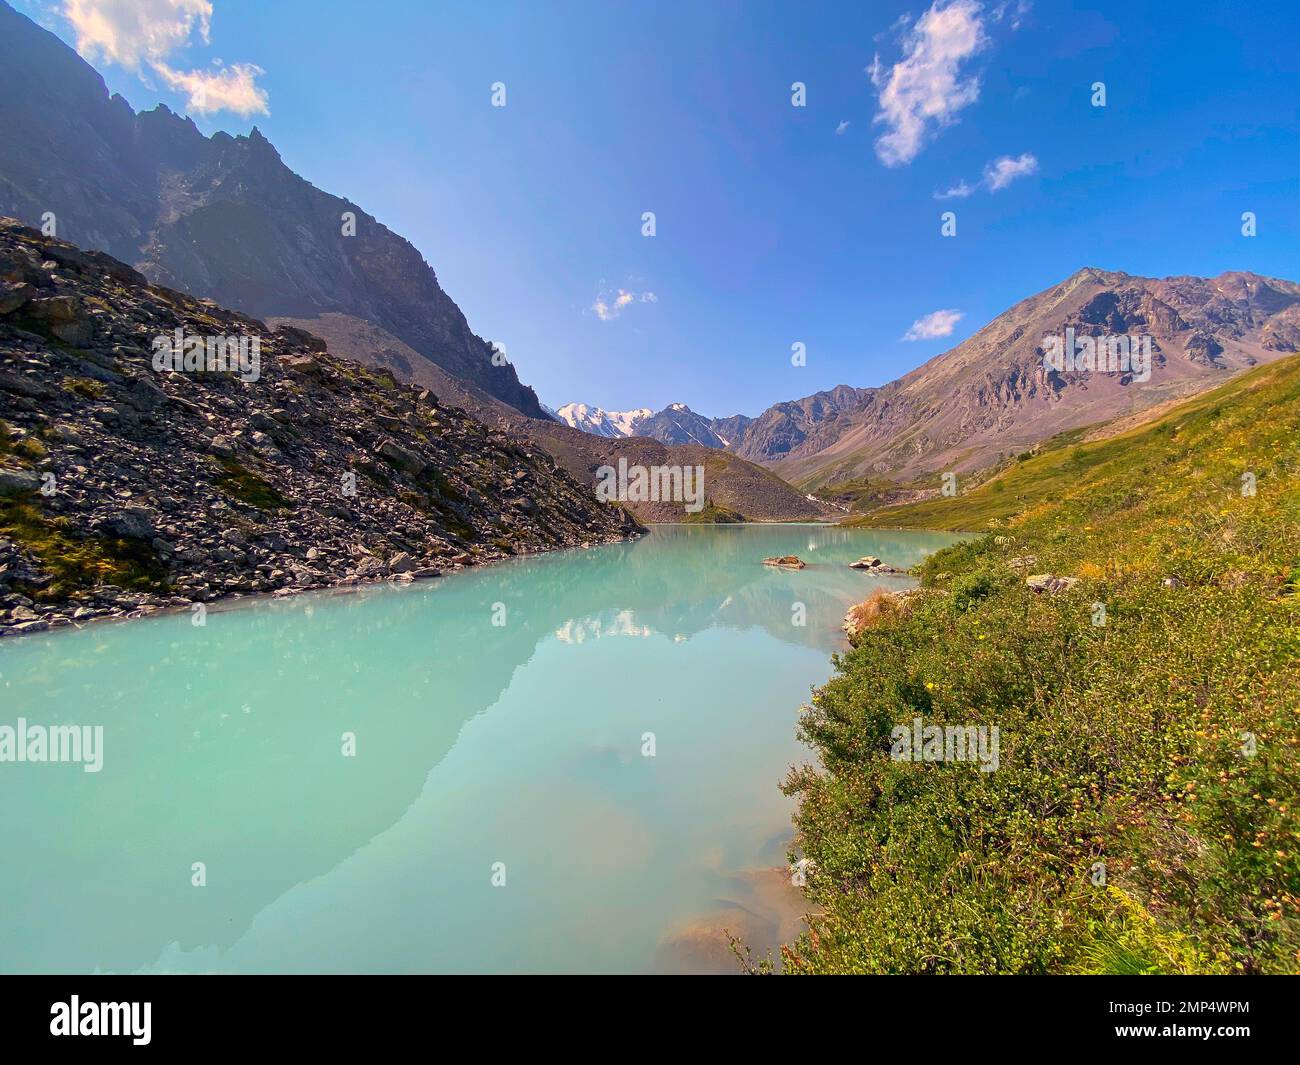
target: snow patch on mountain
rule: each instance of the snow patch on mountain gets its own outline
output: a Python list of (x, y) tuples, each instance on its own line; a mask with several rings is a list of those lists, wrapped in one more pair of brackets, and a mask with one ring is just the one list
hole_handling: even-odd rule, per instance
[(573, 428), (604, 437), (628, 437), (634, 435), (636, 426), (642, 420), (652, 415), (652, 411), (647, 408), (624, 411), (606, 411), (601, 407), (578, 403), (568, 403), (554, 412), (559, 420)]

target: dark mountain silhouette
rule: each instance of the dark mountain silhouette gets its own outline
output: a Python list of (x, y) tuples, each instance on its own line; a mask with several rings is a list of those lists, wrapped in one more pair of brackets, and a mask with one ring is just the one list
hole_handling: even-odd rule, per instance
[[(0, 211), (37, 227), (52, 213), (58, 236), (82, 247), (103, 250), (140, 270), (148, 279), (259, 317), (311, 318), (334, 311), (374, 322), (431, 362), (531, 417), (545, 417), (533, 390), (521, 384), (511, 364), (493, 365), (493, 347), (476, 335), (415, 247), (351, 202), (318, 189), (288, 168), (256, 126), (248, 136), (202, 135), (192, 121), (162, 107), (137, 114), (121, 96), (109, 94), (100, 75), (63, 42), (0, 0)], [(355, 215), (355, 236), (344, 236), (344, 214)]]

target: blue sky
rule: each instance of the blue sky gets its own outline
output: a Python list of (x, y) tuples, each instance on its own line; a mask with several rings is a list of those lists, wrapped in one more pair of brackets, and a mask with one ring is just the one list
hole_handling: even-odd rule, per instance
[[(614, 409), (682, 402), (707, 415), (756, 414), (769, 404), (846, 383), (865, 387), (891, 380), (971, 334), (1010, 305), (1087, 265), (1157, 276), (1243, 269), (1300, 280), (1300, 14), (1295, 0), (1243, 3), (1046, 2), (722, 2), (373, 3), (234, 0), (19, 0), (18, 7), (80, 49), (138, 110), (160, 103), (193, 115), (203, 131), (263, 129), (289, 166), (323, 189), (351, 198), (419, 247), (478, 334), (504, 343), (521, 376), (552, 406), (575, 400)], [(205, 82), (208, 107), (236, 107), (196, 114), (189, 93)], [(941, 237), (941, 212), (956, 212), (957, 236)], [(492, 83), (506, 84), (506, 107), (491, 106)], [(1241, 235), (1244, 211), (1257, 215), (1257, 236)], [(790, 365), (793, 343), (806, 344), (806, 366)], [(644, 211), (656, 213), (656, 236), (641, 235)], [(792, 106), (792, 83), (806, 85), (806, 107)], [(1105, 82), (1106, 107), (1091, 105), (1095, 81)]]

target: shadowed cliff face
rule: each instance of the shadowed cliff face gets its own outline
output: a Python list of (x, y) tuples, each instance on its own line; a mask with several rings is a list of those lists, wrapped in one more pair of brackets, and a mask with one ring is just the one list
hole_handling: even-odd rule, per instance
[[(335, 311), (375, 322), (426, 359), (529, 416), (544, 417), (535, 393), (520, 383), (512, 365), (493, 366), (491, 345), (475, 335), (416, 248), (354, 204), (318, 189), (292, 171), (255, 127), (248, 137), (203, 136), (191, 122), (162, 107), (137, 115), (119, 95), (110, 97), (100, 75), (61, 41), (0, 1), (0, 213), (39, 227), (46, 212), (54, 212), (58, 236), (133, 264), (151, 280), (262, 318), (272, 315), (308, 317)], [(355, 235), (345, 237), (343, 215), (355, 215)]]

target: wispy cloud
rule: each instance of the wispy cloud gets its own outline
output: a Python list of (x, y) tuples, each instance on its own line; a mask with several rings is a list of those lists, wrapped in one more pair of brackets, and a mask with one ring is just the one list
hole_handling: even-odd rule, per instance
[(901, 339), (905, 341), (915, 341), (933, 339), (951, 335), (957, 322), (964, 316), (964, 312), (953, 309), (942, 309), (930, 313), (915, 321)]
[(207, 0), (65, 0), (63, 12), (77, 34), (77, 50), (87, 57), (101, 57), (133, 71), (186, 45), (191, 35), (196, 29), (205, 44), (209, 38), (212, 4)]
[(995, 192), (1005, 188), (1017, 179), (1034, 174), (1038, 169), (1038, 160), (1032, 153), (1022, 153), (1019, 157), (1002, 156), (986, 164), (981, 177), (977, 183), (971, 184), (963, 179), (943, 192), (936, 192), (933, 197), (938, 200), (945, 200), (955, 198), (965, 198), (980, 190)]
[(1024, 153), (1018, 157), (1002, 156), (986, 166), (984, 172), (984, 180), (991, 191), (998, 191), (1020, 177), (1031, 175), (1037, 171), (1038, 161), (1035, 156), (1029, 153)]
[(209, 40), (213, 6), (210, 0), (64, 0), (63, 12), (76, 34), (78, 52), (89, 59), (102, 58), (144, 76), (151, 70), (171, 89), (187, 94), (187, 109), (203, 114), (226, 110), (245, 116), (269, 113), (267, 93), (255, 83), (264, 70), (253, 64), (237, 63), (227, 66), (218, 61), (208, 70), (176, 68), (168, 58), (175, 52), (188, 46), (194, 34), (205, 45)]
[(945, 200), (955, 198), (965, 198), (970, 196), (977, 190), (978, 186), (969, 185), (966, 181), (962, 180), (952, 186), (943, 192), (934, 194), (935, 198), (939, 200)]
[(1032, 3), (1028, 0), (1002, 0), (990, 13), (992, 20), (1000, 23), (1005, 19), (1013, 30), (1019, 30), (1023, 22), (1023, 18), (1031, 9)]
[(658, 303), (658, 297), (654, 292), (644, 291), (639, 293), (620, 288), (611, 294), (602, 293), (591, 306), (590, 310), (602, 321), (610, 321), (618, 318), (627, 307), (635, 303)]
[(874, 121), (888, 129), (875, 143), (877, 156), (888, 167), (910, 164), (937, 129), (955, 123), (957, 113), (979, 99), (979, 76), (961, 76), (962, 66), (989, 43), (978, 0), (937, 0), (913, 26), (902, 34), (903, 57), (887, 69), (877, 54), (867, 72), (878, 91), (879, 109)]
[(841, 120), (837, 125), (834, 131), (836, 135), (842, 135), (848, 129), (851, 124), (850, 120)]

